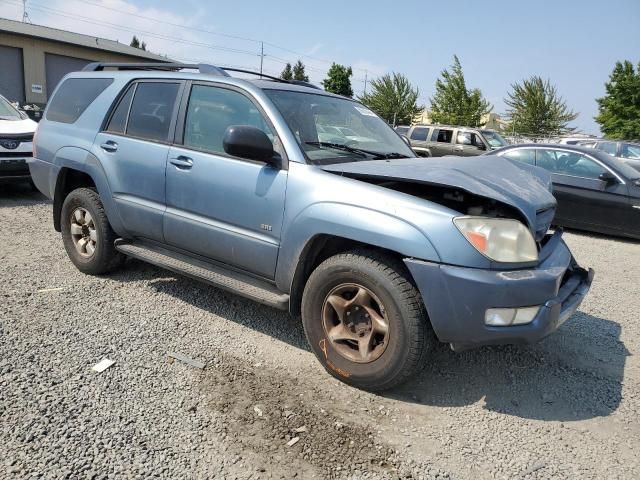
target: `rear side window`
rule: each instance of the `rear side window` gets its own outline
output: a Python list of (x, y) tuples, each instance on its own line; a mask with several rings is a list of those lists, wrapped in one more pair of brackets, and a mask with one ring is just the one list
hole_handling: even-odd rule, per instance
[(431, 139), (433, 141), (443, 143), (451, 143), (453, 135), (453, 130), (445, 129), (434, 129)]
[(127, 118), (133, 95), (135, 89), (135, 85), (131, 85), (125, 94), (120, 100), (117, 107), (112, 115), (106, 130), (110, 132), (124, 134), (126, 127)]
[(126, 135), (153, 141), (166, 142), (168, 138), (171, 122), (175, 108), (176, 100), (180, 85), (176, 83), (142, 82), (137, 84), (126, 128)]
[(429, 129), (427, 128), (419, 127), (415, 127), (411, 133), (411, 137), (409, 137), (413, 140), (420, 141), (426, 141), (428, 136), (428, 133)]
[(535, 150), (531, 149), (517, 149), (506, 152), (503, 156), (511, 160), (513, 160), (531, 165), (535, 165)]
[(55, 94), (48, 107), (46, 115), (46, 119), (51, 121), (65, 123), (74, 123), (94, 100), (113, 82), (113, 79), (101, 78), (71, 78), (64, 81)]

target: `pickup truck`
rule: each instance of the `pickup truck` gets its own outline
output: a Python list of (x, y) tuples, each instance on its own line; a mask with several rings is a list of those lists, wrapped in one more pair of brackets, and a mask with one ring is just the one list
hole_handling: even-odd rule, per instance
[[(579, 267), (563, 240), (561, 230), (547, 233), (556, 208), (549, 175), (543, 170), (500, 157), (435, 159), (425, 163), (380, 117), (360, 103), (299, 82), (264, 76), (255, 80), (230, 77), (231, 67), (166, 64), (89, 64), (84, 71), (67, 75), (56, 89), (38, 128), (30, 170), (37, 187), (53, 201), (53, 221), (71, 261), (85, 274), (100, 275), (121, 268), (127, 255), (300, 316), (311, 349), (330, 374), (360, 389), (387, 390), (409, 379), (430, 359), (436, 342), (444, 342), (457, 351), (486, 344), (535, 342), (556, 330), (578, 307), (591, 285), (593, 272)], [(334, 127), (348, 128), (349, 135), (320, 136)]]
[(413, 125), (406, 134), (410, 141), (412, 149), (421, 157), (435, 157), (455, 155), (460, 156), (476, 156), (495, 149), (509, 145), (496, 131), (488, 129), (478, 129), (466, 127), (441, 125), (421, 125)]

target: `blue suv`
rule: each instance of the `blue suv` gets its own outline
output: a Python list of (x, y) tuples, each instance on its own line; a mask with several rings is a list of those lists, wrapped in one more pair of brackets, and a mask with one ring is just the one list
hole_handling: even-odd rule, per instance
[(427, 361), (437, 341), (449, 343), (455, 351), (486, 344), (534, 342), (554, 331), (577, 309), (590, 286), (594, 272), (578, 267), (558, 230), (548, 234), (556, 206), (549, 176), (544, 170), (497, 157), (429, 159), (418, 158), (404, 140), (370, 109), (353, 100), (325, 92), (307, 84), (267, 77), (252, 80), (228, 76), (231, 70), (205, 65), (155, 64), (91, 64), (83, 71), (67, 75), (56, 90), (38, 127), (30, 170), (37, 187), (53, 201), (53, 220), (72, 262), (85, 274), (104, 274), (121, 266), (128, 255), (300, 316), (311, 348), (328, 372), (351, 385), (370, 390), (386, 390), (408, 379)]

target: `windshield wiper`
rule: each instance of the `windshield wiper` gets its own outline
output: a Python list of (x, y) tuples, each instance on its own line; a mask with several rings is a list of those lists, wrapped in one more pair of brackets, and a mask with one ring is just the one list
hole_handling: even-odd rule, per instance
[(348, 146), (348, 145), (330, 142), (305, 142), (305, 144), (316, 146), (326, 147), (338, 149), (346, 151), (352, 153), (356, 153), (364, 156), (369, 155), (376, 159), (390, 159), (409, 158), (408, 156), (400, 153), (394, 152), (389, 153), (379, 152), (364, 149)]

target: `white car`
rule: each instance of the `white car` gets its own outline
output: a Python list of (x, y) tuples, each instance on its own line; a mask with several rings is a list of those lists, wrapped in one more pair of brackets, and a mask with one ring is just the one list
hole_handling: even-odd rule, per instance
[(0, 95), (0, 182), (25, 182), (31, 179), (27, 162), (32, 158), (33, 144), (33, 137), (38, 124), (29, 118), (25, 113), (20, 111), (5, 98)]

